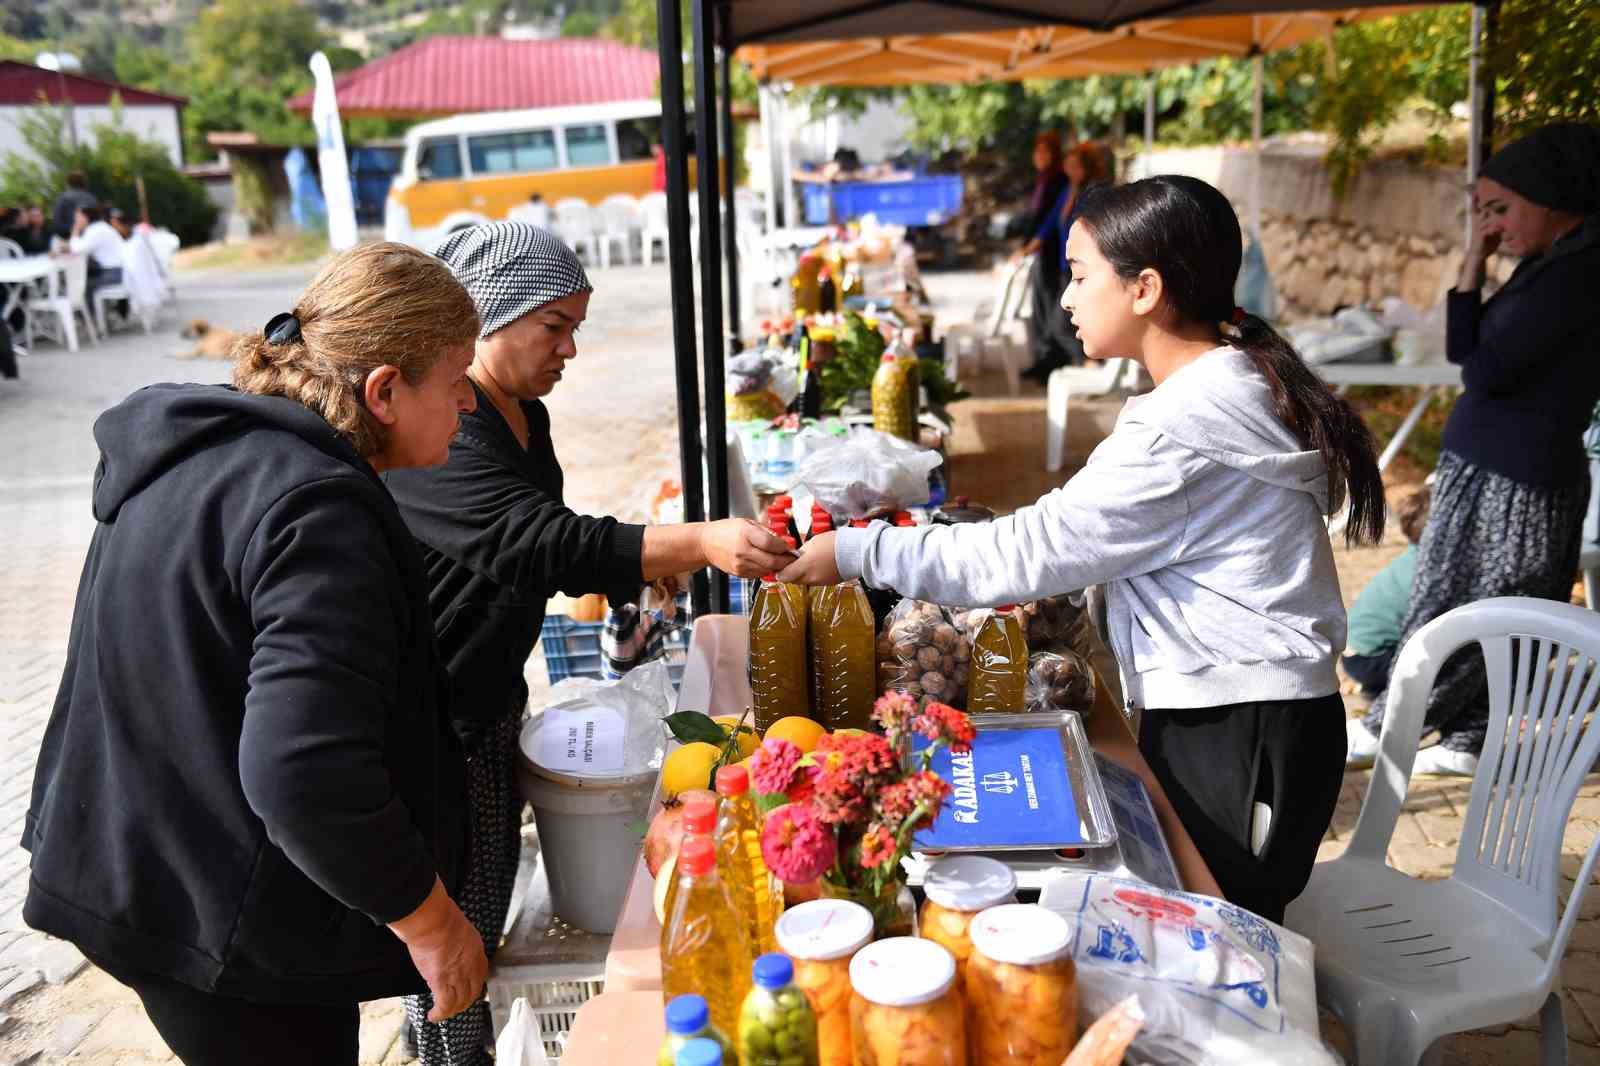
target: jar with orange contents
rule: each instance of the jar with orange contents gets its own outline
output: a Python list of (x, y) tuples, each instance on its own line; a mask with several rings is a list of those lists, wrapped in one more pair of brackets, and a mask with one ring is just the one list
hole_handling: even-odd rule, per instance
[(955, 961), (946, 949), (930, 940), (899, 936), (869, 944), (856, 953), (849, 966), (852, 988), (850, 1011), (855, 1066), (968, 1066), (967, 1045), (963, 1007), (955, 985)]
[(938, 942), (950, 951), (957, 964), (957, 988), (963, 988), (967, 963), (972, 948), (967, 929), (971, 921), (985, 909), (1005, 903), (1015, 902), (1016, 877), (1009, 867), (995, 859), (974, 855), (958, 855), (940, 859), (929, 866), (924, 879), (925, 902), (920, 913), (919, 935)]
[(973, 949), (967, 969), (965, 988), (970, 1051), (974, 1061), (990, 1066), (1058, 1066), (1076, 1044), (1078, 1003), (1075, 967), (1071, 954), (1072, 926), (1061, 916), (1036, 905), (1009, 904), (991, 908), (979, 915), (968, 927)]
[(872, 939), (875, 930), (872, 915), (864, 906), (844, 900), (822, 899), (803, 903), (784, 912), (776, 923), (775, 934), (778, 946), (794, 963), (794, 984), (806, 994), (817, 1022), (818, 1066), (852, 1066), (853, 1056), (850, 1025), (850, 961), (855, 954)]

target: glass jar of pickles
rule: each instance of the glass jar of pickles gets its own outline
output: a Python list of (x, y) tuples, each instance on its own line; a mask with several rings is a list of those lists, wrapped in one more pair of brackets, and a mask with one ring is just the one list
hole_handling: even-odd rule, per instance
[(955, 961), (948, 951), (932, 941), (913, 937), (898, 937), (871, 943), (856, 953), (850, 964), (852, 991), (850, 1012), (855, 1066), (968, 1066), (967, 1042), (962, 1002), (955, 986)]
[(919, 934), (948, 948), (957, 963), (957, 987), (964, 987), (966, 965), (972, 948), (968, 933), (969, 924), (980, 912), (997, 905), (1015, 902), (1016, 877), (1009, 867), (995, 859), (974, 855), (958, 855), (941, 859), (931, 864), (924, 878), (925, 901), (920, 914)]
[(973, 948), (966, 971), (965, 992), (971, 1056), (987, 1066), (1058, 1066), (1077, 1043), (1078, 997), (1075, 968), (1070, 949), (1073, 928), (1059, 915), (1036, 905), (1011, 904), (990, 908), (974, 919), (968, 929)]
[(852, 1066), (853, 1054), (850, 1025), (850, 960), (874, 935), (873, 915), (863, 906), (844, 900), (822, 899), (803, 903), (784, 912), (776, 923), (775, 934), (779, 948), (794, 961), (794, 984), (805, 992), (817, 1020), (818, 1066)]

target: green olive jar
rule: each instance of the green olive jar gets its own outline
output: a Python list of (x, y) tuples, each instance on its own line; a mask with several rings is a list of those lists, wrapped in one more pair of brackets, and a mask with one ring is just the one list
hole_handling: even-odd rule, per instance
[(793, 964), (786, 955), (771, 953), (758, 957), (753, 966), (753, 985), (743, 1003), (739, 1017), (736, 1042), (741, 1066), (818, 1066), (818, 1047), (816, 1019), (806, 995), (793, 984)]

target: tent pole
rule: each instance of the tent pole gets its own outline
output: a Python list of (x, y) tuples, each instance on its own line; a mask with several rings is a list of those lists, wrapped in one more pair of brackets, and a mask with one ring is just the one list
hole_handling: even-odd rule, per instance
[(734, 136), (731, 73), (731, 49), (726, 28), (729, 20), (727, 0), (719, 0), (717, 14), (722, 38), (719, 65), (721, 146), (725, 156), (725, 178), (722, 188), (725, 231), (724, 235), (727, 278), (727, 298), (728, 350), (733, 355), (741, 348), (742, 322), (735, 186), (737, 177), (737, 162)]
[(1262, 197), (1262, 171), (1263, 167), (1262, 150), (1264, 95), (1264, 56), (1259, 50), (1255, 50), (1252, 60), (1253, 90), (1253, 104), (1252, 127), (1253, 152), (1251, 204), (1250, 222), (1253, 240), (1259, 241), (1261, 229)]
[(1150, 177), (1154, 166), (1153, 158), (1155, 129), (1155, 114), (1156, 98), (1155, 73), (1151, 70), (1145, 79), (1144, 122), (1144, 154), (1145, 158), (1141, 178)]
[[(718, 189), (721, 165), (718, 147), (716, 70), (711, 25), (713, 0), (690, 0), (692, 7), (697, 173), (700, 220), (700, 283), (702, 356), (704, 368), (705, 450), (710, 520), (726, 519), (729, 510), (724, 376), (722, 274), (722, 228), (715, 224), (720, 212)], [(730, 605), (727, 574), (713, 569), (711, 576), (711, 611), (727, 614)]]
[[(693, 278), (689, 241), (688, 178), (682, 56), (680, 0), (657, 0), (659, 39), (663, 147), (667, 163), (668, 251), (676, 380), (682, 493), (685, 522), (703, 521), (705, 516), (704, 468), (700, 430), (700, 390), (694, 318)], [(695, 615), (709, 613), (708, 578), (703, 569), (692, 577), (691, 600)]]

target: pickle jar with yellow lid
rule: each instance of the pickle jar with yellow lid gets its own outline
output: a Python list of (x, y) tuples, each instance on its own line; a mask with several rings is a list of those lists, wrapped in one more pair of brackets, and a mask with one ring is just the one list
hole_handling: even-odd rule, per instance
[(856, 953), (850, 964), (852, 991), (850, 1012), (855, 1066), (968, 1066), (967, 1039), (961, 998), (955, 985), (955, 961), (947, 950), (933, 941), (912, 937), (896, 937), (871, 943)]
[(1062, 916), (1036, 905), (1009, 904), (987, 909), (968, 927), (973, 949), (966, 971), (965, 994), (971, 1056), (987, 1066), (1058, 1066), (1076, 1044), (1078, 1029), (1078, 998), (1075, 967), (1071, 954), (1072, 927)]
[(976, 855), (957, 855), (940, 859), (929, 866), (923, 884), (925, 899), (920, 915), (919, 934), (936, 942), (948, 949), (956, 961), (958, 988), (964, 982), (967, 963), (972, 947), (968, 931), (970, 922), (981, 912), (997, 905), (1015, 902), (1016, 878), (1010, 868), (998, 860)]
[(806, 994), (817, 1020), (818, 1066), (853, 1066), (850, 1021), (850, 963), (853, 956), (874, 938), (873, 915), (863, 906), (846, 900), (821, 899), (802, 903), (784, 912), (776, 922), (775, 935), (779, 948), (794, 961), (794, 984)]

